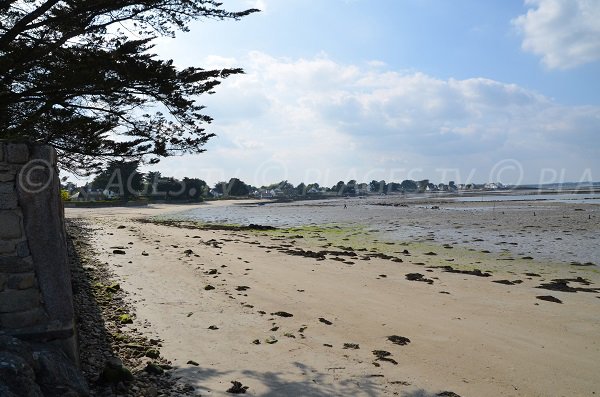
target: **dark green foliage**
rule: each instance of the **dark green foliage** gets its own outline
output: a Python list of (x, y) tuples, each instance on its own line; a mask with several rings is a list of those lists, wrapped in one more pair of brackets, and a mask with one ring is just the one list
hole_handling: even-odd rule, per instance
[(121, 161), (111, 161), (106, 168), (97, 175), (92, 182), (93, 189), (107, 190), (117, 194), (125, 200), (128, 200), (139, 193), (143, 186), (143, 175), (138, 172), (138, 167), (139, 163), (136, 161), (125, 162)]
[(421, 180), (417, 182), (418, 187), (418, 191), (423, 192), (425, 191), (430, 184), (429, 180), (427, 179), (423, 180)]
[(302, 182), (295, 188), (295, 194), (299, 196), (305, 196), (308, 190), (307, 186)]
[(346, 186), (344, 182), (345, 181), (338, 181), (338, 183), (332, 186), (331, 190), (337, 192), (338, 195), (342, 195), (344, 193)]
[(234, 74), (242, 73), (242, 69), (205, 70), (194, 67), (178, 70), (170, 60), (162, 60), (152, 53), (152, 40), (159, 36), (173, 36), (176, 30), (186, 31), (189, 21), (202, 18), (237, 19), (257, 11), (253, 9), (231, 13), (220, 8), (220, 3), (212, 0), (122, 0), (70, 1), (50, 0), (0, 1), (0, 138), (21, 139), (52, 144), (58, 150), (62, 168), (77, 172), (98, 171), (106, 161), (114, 158), (136, 160), (146, 156), (151, 163), (157, 162), (160, 157), (205, 151), (202, 146), (214, 135), (205, 131), (205, 125), (212, 120), (195, 101), (198, 95), (212, 92), (222, 79)]
[(237, 178), (231, 178), (229, 182), (218, 182), (215, 186), (214, 190), (218, 193), (224, 195), (225, 197), (230, 196), (247, 196), (250, 192), (250, 187), (242, 181)]
[(162, 177), (160, 172), (149, 172), (145, 178), (146, 186), (143, 193), (155, 198), (157, 197), (169, 201), (201, 201), (206, 195), (208, 191), (208, 187), (205, 181), (197, 178), (189, 178), (185, 177), (181, 180), (171, 177)]
[(404, 191), (408, 191), (412, 192), (417, 191), (418, 187), (418, 183), (412, 180), (404, 180), (400, 185), (401, 189)]
[(372, 180), (369, 184), (370, 191), (374, 193), (378, 193), (382, 194), (387, 192), (387, 185), (385, 181), (384, 180), (377, 182), (379, 181)]

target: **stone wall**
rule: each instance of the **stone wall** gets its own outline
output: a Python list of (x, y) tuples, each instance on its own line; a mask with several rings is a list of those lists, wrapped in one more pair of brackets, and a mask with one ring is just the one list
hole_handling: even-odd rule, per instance
[(24, 340), (49, 343), (59, 346), (73, 361), (77, 361), (71, 288), (64, 223), (64, 214), (59, 192), (60, 186), (56, 164), (56, 154), (53, 148), (44, 145), (4, 142), (0, 141), (0, 331)]

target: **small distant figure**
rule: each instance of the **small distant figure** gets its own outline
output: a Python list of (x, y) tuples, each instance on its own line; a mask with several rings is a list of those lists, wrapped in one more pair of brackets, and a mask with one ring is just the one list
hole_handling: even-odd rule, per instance
[(344, 209), (347, 209), (347, 204), (344, 204)]

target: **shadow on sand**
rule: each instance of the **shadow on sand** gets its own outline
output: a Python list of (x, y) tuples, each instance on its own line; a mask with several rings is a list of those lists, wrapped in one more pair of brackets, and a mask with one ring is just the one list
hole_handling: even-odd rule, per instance
[[(332, 373), (324, 373), (302, 363), (296, 362), (294, 364), (304, 376), (304, 379), (290, 380), (291, 377), (297, 378), (297, 372), (290, 376), (282, 372), (261, 372), (250, 370), (244, 370), (238, 379), (233, 378), (229, 380), (237, 380), (250, 387), (249, 393), (266, 397), (295, 396), (315, 397), (336, 396), (352, 396), (356, 395), (373, 397), (382, 395), (384, 388), (369, 379), (360, 379), (356, 378), (335, 380)], [(175, 369), (176, 376), (185, 378), (202, 392), (224, 392), (231, 384), (224, 385), (222, 390), (210, 390), (202, 386), (202, 382), (216, 376), (222, 377), (227, 374), (198, 367)], [(252, 391), (252, 385), (261, 384), (261, 389), (267, 389), (259, 393)]]

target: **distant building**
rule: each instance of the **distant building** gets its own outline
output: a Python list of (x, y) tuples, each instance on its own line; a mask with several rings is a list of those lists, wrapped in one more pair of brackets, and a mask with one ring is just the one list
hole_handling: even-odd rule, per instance
[(220, 193), (215, 189), (211, 189), (209, 192), (209, 194), (216, 198), (218, 198), (224, 195), (222, 194), (224, 193)]
[(502, 183), (498, 182), (494, 183), (487, 183), (484, 185), (484, 189), (495, 190), (501, 189), (505, 189), (505, 187)]

